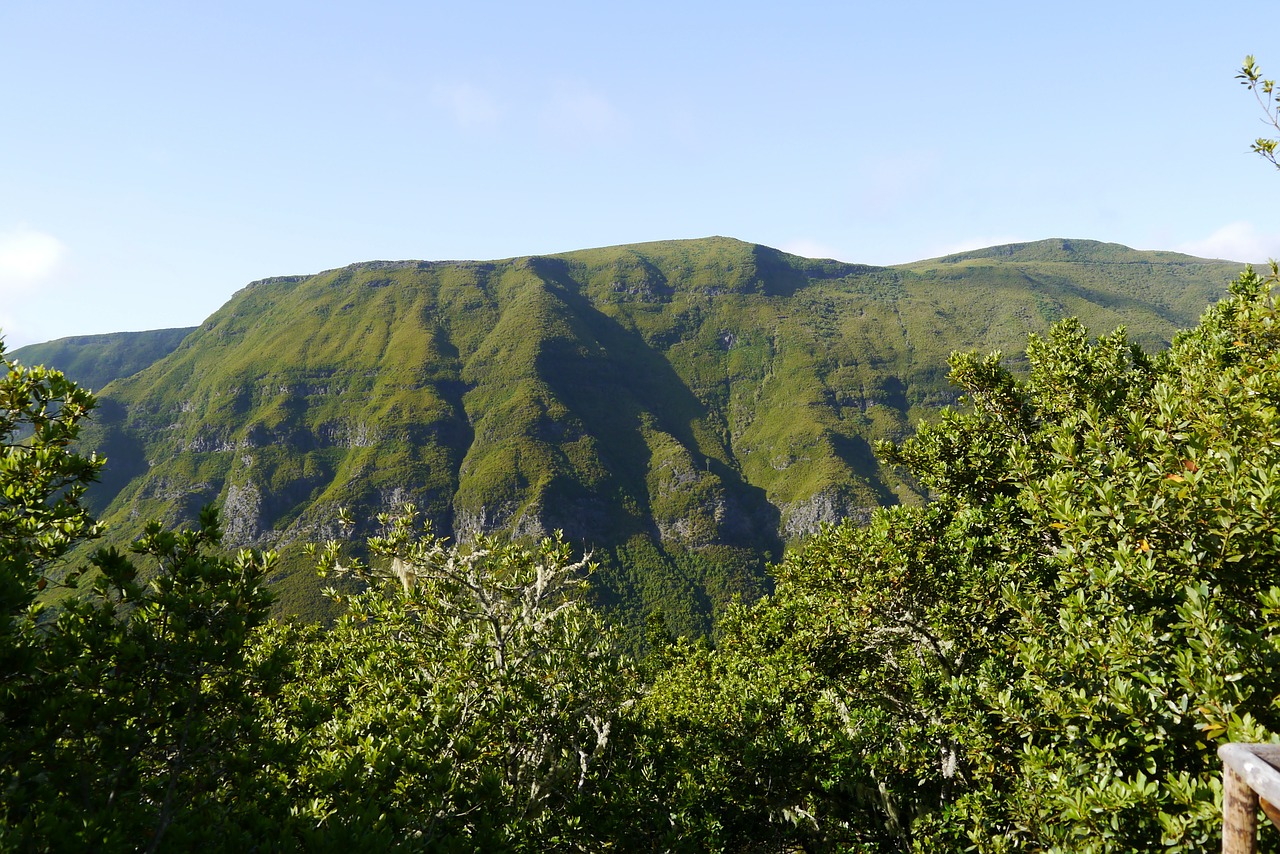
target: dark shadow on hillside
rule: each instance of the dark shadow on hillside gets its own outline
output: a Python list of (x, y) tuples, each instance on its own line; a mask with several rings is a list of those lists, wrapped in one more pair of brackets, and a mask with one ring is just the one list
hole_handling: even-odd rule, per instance
[(752, 251), (757, 277), (761, 283), (763, 292), (770, 296), (791, 297), (798, 291), (811, 285), (816, 280), (838, 280), (880, 271), (886, 269), (869, 265), (854, 264), (828, 259), (810, 259), (787, 254), (767, 246), (755, 245)]
[[(572, 279), (566, 265), (557, 259), (537, 259), (537, 269), (569, 310), (583, 342), (560, 339), (549, 343), (538, 356), (538, 373), (599, 443), (601, 461), (614, 476), (619, 487), (641, 504), (651, 536), (658, 536), (649, 512), (646, 479), (650, 454), (640, 429), (642, 417), (647, 414), (658, 429), (671, 435), (695, 456), (700, 456), (693, 426), (698, 421), (711, 422), (710, 413), (661, 353), (650, 347), (640, 334), (599, 311), (581, 292), (583, 285)], [(766, 499), (763, 490), (744, 481), (739, 472), (721, 460), (704, 458), (698, 462), (716, 475), (732, 497), (739, 519), (721, 529), (733, 538), (728, 544), (780, 555), (782, 545), (777, 533), (781, 514)], [(579, 343), (603, 350), (604, 357), (581, 356)]]
[(777, 250), (761, 245), (755, 245), (752, 252), (756, 270), (756, 276), (761, 283), (763, 292), (770, 296), (790, 297), (810, 284), (810, 277), (796, 267), (787, 256)]
[(94, 413), (94, 425), (86, 438), (88, 449), (106, 458), (107, 463), (102, 470), (98, 481), (90, 486), (85, 495), (85, 506), (96, 516), (101, 516), (111, 502), (131, 481), (147, 472), (148, 468), (144, 446), (136, 434), (125, 427), (126, 410), (123, 404), (108, 397), (99, 397), (98, 406)]
[(898, 498), (883, 482), (879, 474), (879, 463), (872, 448), (864, 437), (831, 433), (830, 438), (834, 451), (856, 474), (864, 479), (873, 491), (880, 506), (890, 506), (898, 503)]
[(888, 375), (872, 386), (872, 394), (868, 396), (871, 401), (878, 405), (885, 405), (898, 410), (905, 415), (909, 410), (908, 388), (904, 381), (898, 376)]
[(465, 407), (464, 398), (471, 387), (461, 379), (461, 354), (443, 328), (436, 327), (435, 334), (436, 348), (450, 367), (450, 378), (437, 380), (432, 384), (439, 397), (449, 406), (449, 417), (427, 425), (431, 440), (449, 451), (450, 459), (449, 484), (447, 494), (427, 494), (427, 506), (433, 508), (432, 521), (440, 531), (454, 531), (455, 516), (453, 498), (457, 493), (461, 479), (461, 468), (475, 441), (475, 431)]
[[(1073, 283), (1063, 278), (1055, 277), (1036, 277), (1024, 273), (1024, 277), (1036, 290), (1065, 292), (1096, 305), (1113, 310), (1131, 312), (1139, 315), (1148, 312), (1177, 327), (1187, 326), (1187, 320), (1169, 306), (1147, 302), (1119, 294), (1105, 292)], [(1112, 330), (1096, 330), (1093, 334), (1106, 334)]]

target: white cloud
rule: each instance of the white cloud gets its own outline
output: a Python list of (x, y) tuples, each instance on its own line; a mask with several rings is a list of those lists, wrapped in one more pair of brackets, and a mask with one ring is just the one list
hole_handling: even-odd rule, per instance
[(501, 116), (501, 112), (495, 100), (485, 91), (467, 83), (438, 84), (433, 88), (432, 95), (433, 102), (450, 113), (456, 123), (463, 128), (487, 127), (497, 124)]
[(782, 251), (805, 258), (847, 260), (843, 257), (844, 253), (828, 245), (806, 238), (798, 238), (786, 242), (778, 247)]
[(67, 250), (63, 243), (51, 235), (19, 225), (15, 230), (0, 233), (0, 296), (11, 296), (47, 279), (56, 271)]
[(1262, 233), (1251, 222), (1237, 221), (1221, 227), (1204, 239), (1185, 242), (1177, 247), (1177, 251), (1197, 256), (1260, 264), (1271, 258), (1280, 258), (1280, 233)]
[(556, 136), (582, 142), (615, 137), (621, 134), (626, 124), (623, 114), (604, 96), (579, 83), (562, 83), (557, 86), (543, 112), (543, 124)]

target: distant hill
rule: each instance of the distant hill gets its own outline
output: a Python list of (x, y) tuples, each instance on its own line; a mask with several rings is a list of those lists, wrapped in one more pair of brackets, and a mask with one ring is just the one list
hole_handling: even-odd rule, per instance
[(1204, 264), (1207, 260), (1175, 252), (1135, 250), (1120, 244), (1086, 240), (1049, 239), (1040, 241), (999, 245), (957, 253), (917, 263), (909, 266), (927, 265), (933, 262), (950, 263), (987, 259), (1025, 263), (1053, 262), (1119, 264)]
[[(1160, 348), (1222, 294), (1241, 265), (1086, 241), (1052, 240), (998, 247), (888, 268), (802, 258), (762, 246), (716, 236), (484, 262), (369, 262), (310, 276), (282, 277), (251, 283), (189, 335), (153, 350), (149, 366), (97, 372), (88, 384), (106, 387), (89, 441), (109, 456), (109, 470), (91, 500), (119, 537), (135, 534), (144, 519), (189, 520), (204, 502), (222, 503), (228, 542), (285, 548), (326, 535), (341, 505), (363, 518), (412, 499), (440, 529), (460, 539), (491, 530), (534, 536), (560, 528), (603, 563), (595, 579), (600, 602), (629, 624), (658, 607), (678, 632), (706, 631), (711, 613), (737, 594), (752, 598), (768, 587), (764, 568), (790, 542), (829, 521), (865, 517), (875, 505), (923, 500), (913, 484), (879, 465), (870, 447), (878, 437), (900, 438), (957, 398), (947, 381), (946, 357), (955, 349), (1023, 351), (1027, 334), (1074, 315), (1099, 334), (1123, 325), (1146, 347)], [(308, 572), (290, 570), (278, 578), (285, 612), (312, 614), (315, 582)], [(106, 359), (94, 344), (63, 344), (52, 363), (84, 369)]]
[(115, 379), (129, 376), (170, 354), (195, 327), (136, 332), (127, 332), (71, 337), (26, 346), (12, 351), (10, 357), (26, 365), (44, 365), (60, 370), (79, 384), (92, 390), (100, 390)]

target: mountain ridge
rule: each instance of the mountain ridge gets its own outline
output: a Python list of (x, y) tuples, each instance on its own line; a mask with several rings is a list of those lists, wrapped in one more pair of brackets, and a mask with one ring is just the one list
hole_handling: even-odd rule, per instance
[[(1240, 267), (1228, 262), (1172, 260), (1128, 250), (1143, 263), (1106, 262), (1125, 254), (1113, 244), (1050, 240), (987, 256), (882, 267), (800, 257), (758, 244), (720, 237), (632, 244), (493, 261), (365, 262), (306, 276), (278, 276), (252, 282), (156, 361), (102, 388), (100, 413), (85, 439), (111, 460), (104, 481), (91, 496), (94, 509), (123, 537), (151, 517), (179, 524), (210, 500), (222, 503), (228, 544), (282, 547), (331, 534), (338, 507), (351, 507), (363, 519), (411, 499), (436, 526), (459, 540), (495, 530), (532, 537), (558, 529), (602, 560), (595, 582), (601, 603), (632, 625), (659, 608), (676, 631), (698, 634), (734, 595), (752, 598), (767, 589), (766, 563), (780, 559), (783, 545), (840, 518), (867, 516), (876, 505), (924, 500), (914, 485), (878, 463), (871, 449), (876, 438), (900, 438), (957, 397), (946, 381), (946, 356), (956, 348), (1021, 352), (1027, 336), (1066, 316), (1079, 316), (1099, 334), (1124, 323), (1144, 346), (1160, 347), (1221, 294)], [(286, 610), (307, 614), (314, 587), (299, 570), (279, 578)], [(1062, 254), (1066, 243), (1079, 261), (1036, 260)]]
[(897, 266), (916, 266), (933, 262), (944, 263), (960, 263), (964, 261), (999, 258), (1004, 260), (1089, 262), (1114, 263), (1149, 263), (1156, 261), (1167, 263), (1203, 263), (1207, 261), (1229, 261), (1225, 259), (1207, 259), (1180, 253), (1162, 250), (1136, 250), (1122, 244), (1083, 239), (1048, 238), (1043, 240), (1009, 243), (958, 252)]

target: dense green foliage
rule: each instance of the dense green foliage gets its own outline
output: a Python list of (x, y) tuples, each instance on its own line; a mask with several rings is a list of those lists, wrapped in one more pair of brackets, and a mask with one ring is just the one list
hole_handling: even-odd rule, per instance
[[(220, 533), (213, 513), (202, 514), (200, 529), (173, 534), (151, 524), (133, 549), (142, 565), (111, 548), (97, 551), (83, 569), (54, 573), (72, 545), (100, 532), (79, 501), (102, 464), (68, 450), (95, 400), (60, 374), (43, 368), (26, 369), (4, 359), (0, 390), (0, 591), (0, 849), (154, 849), (164, 841), (184, 848), (232, 826), (226, 818), (240, 794), (234, 780), (257, 759), (243, 747), (252, 740), (254, 696), (272, 679), (272, 660), (249, 661), (246, 650), (250, 632), (267, 618), (270, 599), (260, 583), (270, 563), (251, 551), (231, 557), (213, 553)], [(57, 575), (73, 594), (51, 615), (38, 597)], [(237, 847), (235, 835), (224, 837), (227, 847)]]
[(340, 505), (363, 521), (411, 500), (439, 530), (463, 542), (475, 534), (505, 532), (534, 539), (558, 529), (599, 562), (592, 593), (619, 621), (636, 628), (657, 607), (677, 634), (702, 634), (736, 594), (751, 600), (768, 590), (765, 562), (780, 559), (784, 545), (840, 518), (866, 519), (876, 506), (922, 500), (914, 482), (875, 460), (874, 441), (907, 437), (911, 424), (956, 400), (943, 366), (950, 351), (969, 348), (1019, 350), (1027, 335), (1069, 315), (1102, 329), (1124, 323), (1144, 346), (1161, 347), (1224, 293), (1234, 265), (1086, 241), (1047, 241), (983, 250), (892, 269), (804, 259), (728, 238), (617, 247), (494, 262), (371, 262), (313, 276), (266, 280), (245, 288), (165, 357), (108, 387), (86, 442), (113, 461), (88, 498), (120, 544), (140, 534), (143, 519), (189, 525), (205, 503), (220, 503), (227, 543), (278, 548), (282, 559), (272, 580), (282, 614), (328, 616), (298, 544), (328, 536)]
[[(875, 511), (867, 524), (825, 528), (777, 566), (773, 594), (725, 609), (714, 643), (674, 637), (655, 619), (647, 657), (637, 664), (617, 654), (615, 637), (584, 600), (590, 568), (558, 537), (533, 547), (485, 536), (455, 547), (418, 525), (413, 510), (387, 517), (358, 557), (337, 539), (310, 551), (322, 571), (348, 584), (331, 592), (344, 614), (330, 629), (266, 623), (271, 555), (222, 552), (217, 516), (206, 510), (197, 529), (172, 534), (150, 522), (128, 558), (109, 548), (66, 566), (71, 547), (99, 532), (78, 501), (101, 465), (71, 449), (93, 399), (55, 372), (5, 365), (0, 557), (6, 609), (0, 641), (0, 847), (306, 849), (540, 850), (1200, 851), (1215, 845), (1222, 796), (1214, 747), (1225, 740), (1276, 740), (1280, 719), (1280, 519), (1280, 316), (1268, 281), (1248, 271), (1225, 299), (1165, 352), (1149, 355), (1121, 331), (1095, 340), (1073, 319), (1030, 341), (1021, 379), (994, 355), (956, 354), (950, 364), (966, 404), (880, 453), (930, 500)], [(55, 609), (37, 599), (51, 583), (71, 588)]]
[(438, 537), (414, 531), (412, 510), (370, 543), (374, 554), (390, 561), (391, 570), (377, 571), (358, 562), (343, 567), (338, 543), (329, 543), (319, 563), (324, 571), (357, 575), (371, 585), (364, 592), (342, 597), (348, 611), (331, 630), (309, 629), (285, 632), (276, 640), (298, 651), (291, 684), (269, 711), (282, 743), (289, 745), (294, 764), (278, 774), (294, 807), (291, 822), (306, 840), (318, 834), (328, 846), (345, 840), (363, 850), (411, 840), (413, 846), (435, 850), (544, 850), (548, 847), (592, 848), (593, 801), (597, 799), (610, 734), (625, 695), (634, 691), (600, 616), (581, 601), (586, 562), (573, 562), (564, 541), (547, 538), (535, 550), (483, 537), (464, 549), (447, 547)]

